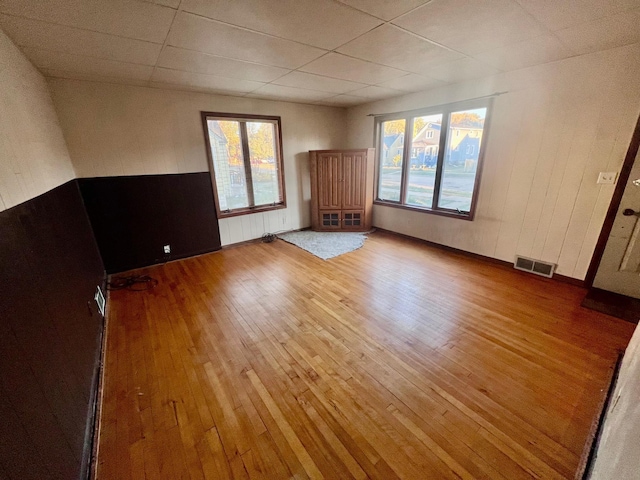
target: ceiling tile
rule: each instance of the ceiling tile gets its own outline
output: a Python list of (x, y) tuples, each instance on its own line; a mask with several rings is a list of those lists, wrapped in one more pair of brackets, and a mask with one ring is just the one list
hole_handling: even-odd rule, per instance
[(404, 76), (380, 83), (376, 86), (379, 86), (407, 92), (413, 92), (425, 90), (441, 86), (446, 85), (446, 82), (423, 76), (412, 73)]
[(148, 65), (155, 65), (161, 50), (160, 44), (122, 37), (39, 21), (5, 15), (0, 15), (0, 25), (5, 33), (10, 36), (15, 43), (22, 47), (33, 47), (118, 61)]
[(495, 75), (500, 71), (473, 58), (464, 58), (452, 62), (435, 67), (428, 73), (432, 77), (445, 82), (454, 83), (481, 77)]
[(373, 63), (332, 52), (306, 65), (300, 69), (301, 71), (368, 84), (375, 84), (405, 75), (407, 72), (393, 68)]
[(463, 57), (463, 55), (441, 47), (400, 29), (392, 25), (386, 24), (371, 31), (341, 47), (336, 51), (355, 57), (416, 73), (428, 71), (431, 66), (451, 61)]
[(353, 106), (369, 102), (370, 100), (363, 97), (359, 97), (343, 94), (319, 101), (317, 104), (322, 105), (340, 107), (346, 107)]
[(488, 1), (466, 0), (441, 0), (428, 3), (412, 12), (397, 19), (393, 23), (442, 45), (467, 54), (473, 54), (503, 46), (515, 42), (547, 33), (545, 29), (513, 0), (494, 0)]
[(301, 89), (292, 87), (268, 84), (247, 95), (248, 97), (257, 98), (282, 99), (283, 100), (301, 101), (316, 102), (332, 95), (325, 92), (321, 92), (313, 90)]
[(220, 92), (248, 93), (257, 89), (265, 84), (263, 83), (226, 77), (221, 76), (209, 75), (173, 70), (162, 68), (157, 68), (154, 72), (151, 78), (151, 82), (171, 84), (194, 87)]
[(381, 24), (381, 20), (331, 0), (184, 0), (182, 4), (183, 10), (276, 36), (327, 49), (335, 48)]
[(554, 35), (548, 34), (475, 55), (474, 57), (479, 60), (501, 70), (512, 70), (545, 63), (558, 60), (572, 56), (573, 52), (559, 41)]
[(428, 2), (429, 0), (337, 0), (343, 3), (388, 21), (400, 15), (409, 11), (418, 6)]
[(196, 73), (237, 78), (261, 82), (269, 82), (291, 71), (287, 69), (231, 59), (189, 50), (168, 46), (163, 51), (158, 61), (157, 66), (162, 67)]
[(397, 90), (376, 86), (367, 86), (367, 87), (357, 90), (350, 92), (349, 91), (350, 95), (355, 96), (367, 98), (369, 100), (379, 99), (384, 98), (388, 98), (405, 94), (407, 92), (402, 92)]
[(76, 27), (116, 35), (159, 43), (163, 43), (168, 33), (175, 14), (175, 10), (163, 6), (132, 0), (15, 0), (1, 0), (0, 5), (0, 13), (9, 14), (64, 25)]
[(324, 50), (271, 36), (252, 32), (191, 14), (181, 13), (175, 22), (168, 40), (169, 45), (227, 57), (231, 58), (287, 68), (296, 68), (324, 54)]
[(365, 84), (316, 75), (304, 72), (294, 71), (272, 82), (275, 84), (300, 88), (304, 88), (331, 93), (344, 93), (367, 86)]
[(138, 80), (130, 78), (120, 77), (112, 77), (102, 74), (83, 73), (52, 69), (47, 69), (41, 68), (40, 71), (46, 77), (89, 81), (139, 86), (148, 86), (149, 83), (147, 79), (142, 80)]
[(176, 9), (179, 7), (180, 3), (181, 0), (140, 0), (142, 1), (146, 1), (148, 2), (166, 6)]
[(582, 23), (618, 13), (638, 6), (638, 0), (565, 0), (561, 1), (555, 0), (517, 0), (519, 4), (547, 27), (553, 31), (558, 30)]
[(559, 39), (568, 47), (579, 54), (584, 54), (640, 42), (640, 8), (630, 11), (584, 23), (555, 32)]
[(102, 75), (114, 78), (127, 78), (141, 80), (148, 80), (153, 70), (152, 66), (140, 65), (90, 57), (27, 47), (21, 49), (25, 55), (36, 67), (42, 69), (57, 70), (95, 75)]

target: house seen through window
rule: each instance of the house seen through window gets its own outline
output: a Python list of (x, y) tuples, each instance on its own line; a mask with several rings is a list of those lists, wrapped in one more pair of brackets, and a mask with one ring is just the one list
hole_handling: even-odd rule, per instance
[(386, 115), (376, 118), (377, 144), (379, 161), (377, 203), (399, 206), (472, 219), (475, 206), (475, 196), (482, 162), (481, 147), (484, 141), (485, 123), (489, 108), (489, 101), (483, 101), (465, 105), (457, 104), (421, 111)]
[(256, 117), (241, 115), (220, 114), (203, 112), (203, 120), (217, 204), (218, 216), (223, 217), (285, 207), (285, 202), (279, 117)]

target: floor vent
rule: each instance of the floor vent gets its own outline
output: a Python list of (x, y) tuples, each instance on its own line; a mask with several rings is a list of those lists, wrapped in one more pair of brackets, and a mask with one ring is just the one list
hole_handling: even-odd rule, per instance
[(525, 257), (517, 256), (514, 264), (514, 268), (520, 270), (525, 271), (549, 278), (551, 278), (553, 274), (556, 265), (538, 260), (530, 259)]

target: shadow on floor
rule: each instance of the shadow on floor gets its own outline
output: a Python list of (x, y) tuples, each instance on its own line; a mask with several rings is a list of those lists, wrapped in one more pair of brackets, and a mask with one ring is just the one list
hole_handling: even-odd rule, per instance
[(640, 318), (640, 300), (630, 297), (596, 288), (591, 288), (581, 303), (583, 307), (598, 311), (624, 320), (638, 325)]

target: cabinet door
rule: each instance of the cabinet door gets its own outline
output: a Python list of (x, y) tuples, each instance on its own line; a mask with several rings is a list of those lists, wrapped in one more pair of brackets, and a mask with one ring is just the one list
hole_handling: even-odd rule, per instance
[(341, 186), (342, 174), (342, 161), (340, 153), (323, 153), (318, 156), (317, 172), (318, 192), (318, 210), (341, 209), (342, 205), (342, 190)]
[(322, 230), (340, 230), (342, 222), (342, 212), (338, 210), (329, 211), (325, 210), (321, 210), (319, 213), (319, 228)]
[(362, 231), (365, 225), (365, 219), (363, 210), (344, 210), (342, 213), (342, 230), (351, 230)]
[(367, 155), (365, 150), (361, 152), (355, 152), (343, 153), (342, 175), (343, 183), (343, 189), (342, 208), (346, 210), (365, 210), (366, 192), (367, 164)]

